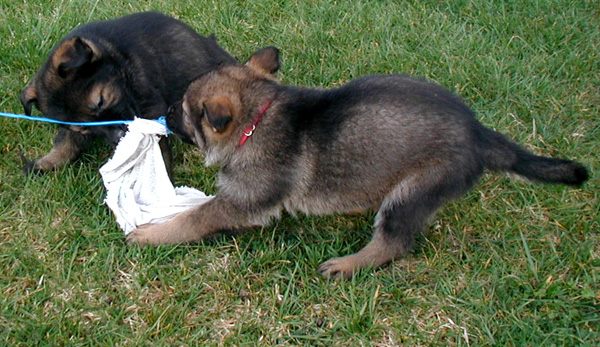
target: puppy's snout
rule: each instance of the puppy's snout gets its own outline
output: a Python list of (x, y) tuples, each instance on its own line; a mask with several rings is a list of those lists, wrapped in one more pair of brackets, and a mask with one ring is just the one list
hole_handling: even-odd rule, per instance
[(182, 101), (178, 101), (170, 106), (167, 111), (167, 118), (174, 118), (181, 115), (182, 109)]
[(175, 110), (175, 105), (176, 104), (172, 105), (168, 108), (167, 113), (167, 118), (172, 118), (174, 116)]
[(168, 127), (169, 126), (175, 123), (177, 118), (181, 116), (181, 101), (178, 102), (170, 106), (167, 110), (166, 118)]
[(167, 111), (166, 118), (167, 127), (173, 131), (174, 131), (178, 129), (178, 119), (180, 119), (182, 110), (181, 101), (180, 101), (173, 104), (169, 107)]

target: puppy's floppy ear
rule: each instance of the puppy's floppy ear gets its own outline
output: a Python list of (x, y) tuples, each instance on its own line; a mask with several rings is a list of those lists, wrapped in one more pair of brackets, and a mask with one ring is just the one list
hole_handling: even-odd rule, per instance
[(217, 133), (223, 133), (227, 128), (233, 119), (233, 114), (234, 108), (232, 103), (230, 99), (224, 96), (217, 96), (210, 99), (203, 104), (204, 109), (204, 113), (213, 131)]
[(279, 59), (279, 50), (275, 47), (271, 46), (262, 49), (254, 53), (249, 59), (246, 65), (256, 71), (272, 75), (279, 70), (280, 66)]
[(62, 78), (66, 78), (71, 73), (88, 63), (90, 63), (98, 60), (101, 56), (100, 50), (98, 46), (90, 40), (79, 37), (74, 37), (61, 43), (54, 52), (52, 58), (52, 63), (58, 74)]
[(38, 99), (38, 95), (37, 88), (33, 82), (21, 92), (20, 96), (20, 100), (22, 105), (24, 109), (24, 113), (29, 116), (32, 111), (32, 107), (37, 104)]

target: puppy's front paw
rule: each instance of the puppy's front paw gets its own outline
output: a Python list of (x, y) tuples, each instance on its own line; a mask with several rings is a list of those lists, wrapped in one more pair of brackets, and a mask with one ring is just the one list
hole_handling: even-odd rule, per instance
[(37, 174), (43, 174), (51, 171), (55, 169), (57, 165), (57, 163), (53, 161), (46, 158), (48, 155), (45, 157), (32, 160), (28, 160), (26, 156), (21, 152), (18, 153), (23, 164), (22, 172), (26, 175)]
[(145, 224), (140, 226), (131, 232), (126, 236), (126, 241), (128, 245), (132, 245), (136, 244), (141, 246), (148, 245), (157, 245), (161, 244), (160, 239), (160, 225), (152, 224)]
[(342, 278), (346, 279), (350, 279), (355, 271), (359, 268), (353, 258), (353, 254), (345, 257), (333, 258), (325, 262), (318, 267), (318, 272), (322, 275), (327, 278), (336, 279)]
[(22, 160), (24, 164), (23, 168), (22, 169), (23, 174), (27, 175), (36, 174), (42, 174), (48, 171), (46, 170), (39, 165), (38, 166), (37, 160), (30, 161), (28, 160), (23, 156), (22, 155)]

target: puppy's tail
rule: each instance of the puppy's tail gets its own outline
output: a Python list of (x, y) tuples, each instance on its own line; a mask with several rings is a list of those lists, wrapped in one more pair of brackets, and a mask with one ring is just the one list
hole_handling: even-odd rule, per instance
[(506, 171), (517, 175), (529, 180), (542, 183), (558, 184), (562, 184), (574, 186), (581, 186), (589, 177), (587, 168), (576, 162), (569, 160), (538, 156), (532, 153), (527, 151), (508, 139), (504, 135), (482, 126), (477, 133), (481, 144), (482, 154), (486, 168), (495, 171)]

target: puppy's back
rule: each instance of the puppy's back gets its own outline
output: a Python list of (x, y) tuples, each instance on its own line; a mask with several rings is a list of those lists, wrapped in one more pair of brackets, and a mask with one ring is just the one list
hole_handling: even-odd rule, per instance
[(231, 64), (237, 64), (237, 60), (218, 45), (214, 36), (206, 37), (200, 35), (186, 24), (178, 20), (157, 12), (141, 12), (114, 19), (86, 23), (76, 28), (61, 41), (65, 41), (73, 37), (80, 36), (97, 43), (112, 60), (117, 67), (125, 72), (131, 72), (135, 74), (134, 78), (138, 88), (148, 88), (160, 91), (166, 101), (170, 104), (180, 99), (183, 92), (194, 78), (211, 70), (220, 65)]
[(322, 153), (330, 151), (338, 152), (342, 150), (377, 158), (394, 156), (406, 163), (407, 157), (419, 153), (424, 155), (433, 149), (439, 150), (449, 146), (464, 146), (466, 141), (471, 139), (478, 123), (472, 111), (455, 95), (439, 86), (420, 79), (402, 75), (375, 75), (355, 80), (339, 88), (321, 91), (299, 89), (294, 91), (293, 101), (288, 104), (285, 113), (295, 133), (299, 133)]
[(312, 177), (302, 185), (307, 197), (311, 197), (313, 203), (303, 202), (302, 206), (319, 207), (309, 213), (327, 212), (326, 205), (347, 210), (364, 208), (353, 203), (360, 201), (375, 205), (380, 202), (392, 186), (407, 176), (430, 167), (446, 167), (456, 175), (460, 172), (478, 175), (484, 168), (477, 156), (473, 132), (475, 119), (472, 112), (458, 97), (438, 86), (419, 79), (401, 75), (381, 76), (371, 76), (355, 80), (339, 88), (322, 91), (296, 89), (293, 103), (288, 104), (287, 114), (302, 146), (301, 159), (296, 167), (302, 172), (301, 177)]
[(123, 48), (127, 44), (136, 46), (142, 40), (148, 41), (152, 40), (159, 41), (161, 37), (168, 33), (165, 29), (175, 29), (182, 30), (186, 32), (193, 32), (193, 30), (183, 23), (175, 19), (162, 14), (158, 12), (143, 12), (132, 14), (117, 18), (106, 20), (94, 21), (80, 25), (67, 35), (64, 40), (68, 39), (75, 36), (82, 36), (101, 39), (114, 43), (123, 42)]
[[(195, 51), (195, 53), (201, 53), (201, 57), (205, 64), (214, 66), (214, 61), (218, 62), (223, 61), (234, 63), (237, 61), (216, 44), (214, 36), (206, 37), (200, 35), (186, 24), (176, 19), (167, 16), (161, 13), (152, 11), (131, 14), (126, 16), (108, 20), (89, 22), (78, 27), (65, 37), (63, 41), (75, 36), (80, 36), (104, 41), (115, 47), (120, 52), (124, 52), (127, 59), (129, 54), (148, 54), (147, 58), (154, 61), (161, 61), (163, 56), (173, 56), (184, 52)], [(190, 53), (186, 58), (194, 59)]]

